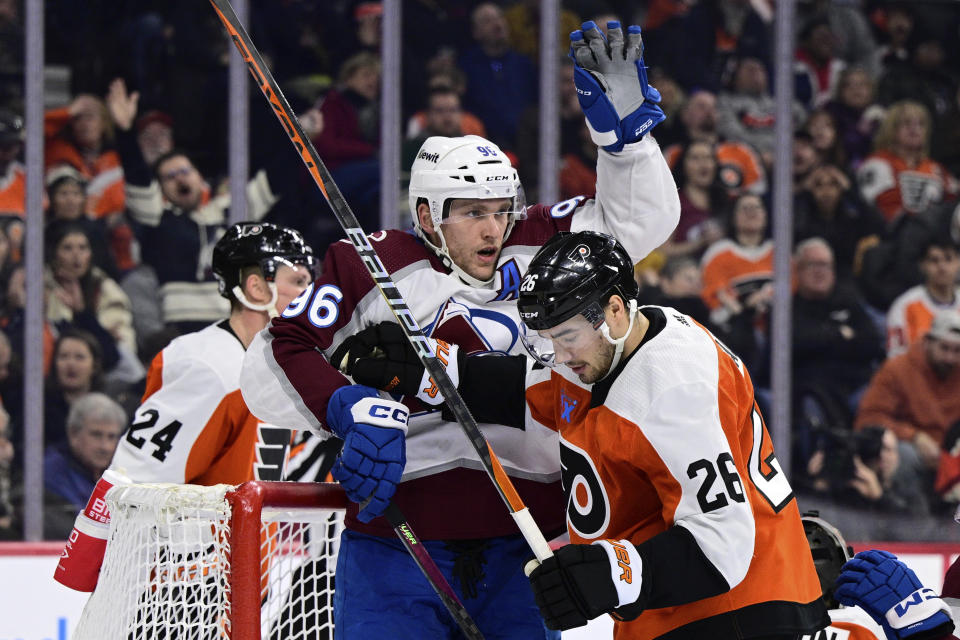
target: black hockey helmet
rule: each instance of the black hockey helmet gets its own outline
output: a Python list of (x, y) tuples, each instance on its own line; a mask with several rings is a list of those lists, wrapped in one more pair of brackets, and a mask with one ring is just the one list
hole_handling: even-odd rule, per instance
[(293, 229), (268, 223), (243, 222), (232, 225), (214, 246), (212, 260), (212, 270), (217, 279), (220, 295), (229, 299), (233, 297), (232, 290), (241, 284), (242, 269), (257, 265), (268, 282), (273, 282), (279, 265), (305, 265), (314, 275), (317, 263), (312, 249), (305, 241), (300, 232)]
[(639, 288), (633, 276), (633, 264), (626, 250), (612, 236), (592, 231), (560, 232), (545, 243), (532, 260), (522, 281), (518, 301), (519, 316), (527, 327), (536, 331), (552, 328), (581, 312), (596, 327), (603, 321), (602, 301), (611, 294), (618, 294), (626, 301), (638, 298)]
[(837, 608), (838, 604), (834, 597), (835, 584), (843, 566), (853, 555), (852, 547), (848, 546), (844, 538), (838, 530), (820, 517), (818, 511), (810, 511), (804, 513), (801, 517), (804, 530), (821, 586), (823, 598), (828, 608)]

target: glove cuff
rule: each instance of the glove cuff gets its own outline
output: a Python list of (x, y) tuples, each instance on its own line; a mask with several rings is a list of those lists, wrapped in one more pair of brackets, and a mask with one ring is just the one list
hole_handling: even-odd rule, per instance
[(913, 625), (927, 620), (941, 610), (948, 618), (951, 610), (942, 599), (938, 597), (932, 589), (923, 586), (912, 593), (888, 610), (885, 615), (887, 623), (901, 635)]
[(605, 548), (610, 564), (611, 580), (618, 594), (618, 602), (617, 607), (634, 604), (640, 599), (642, 590), (642, 560), (635, 546), (627, 540), (603, 540), (591, 543)]
[(364, 397), (351, 406), (351, 414), (354, 424), (364, 424), (386, 428), (395, 428), (406, 434), (409, 411), (402, 403), (377, 397)]

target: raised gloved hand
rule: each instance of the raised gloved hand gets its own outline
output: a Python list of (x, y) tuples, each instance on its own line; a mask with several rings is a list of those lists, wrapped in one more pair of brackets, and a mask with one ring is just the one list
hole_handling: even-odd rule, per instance
[(625, 144), (638, 141), (655, 126), (667, 118), (657, 104), (661, 99), (659, 92), (648, 84), (646, 70), (643, 59), (643, 46), (640, 27), (635, 25), (628, 27), (626, 40), (619, 22), (608, 22), (608, 41), (594, 22), (589, 21), (582, 24), (582, 29), (571, 33), (571, 57), (575, 60), (574, 79), (580, 105), (585, 115), (592, 140), (607, 151), (621, 151)]
[(641, 614), (644, 608), (641, 602), (642, 562), (634, 546), (628, 541), (604, 541), (589, 544), (570, 544), (556, 550), (555, 554), (534, 569), (529, 576), (535, 599), (548, 629), (565, 630), (585, 625), (590, 620), (602, 614), (613, 612), (619, 620), (632, 620)]
[(859, 606), (884, 628), (888, 638), (917, 640), (939, 638), (950, 633), (954, 627), (947, 604), (930, 589), (923, 586), (913, 571), (891, 553), (880, 550), (867, 550), (859, 553), (845, 564), (836, 582), (835, 598), (843, 604)]
[(402, 403), (381, 398), (375, 390), (357, 384), (338, 388), (331, 397), (327, 409), (327, 423), (331, 430), (345, 442), (331, 471), (332, 476), (341, 484), (350, 500), (362, 504), (357, 516), (361, 522), (368, 522), (383, 514), (396, 490), (405, 466), (405, 439), (409, 412)]
[[(443, 404), (444, 397), (426, 370), (399, 324), (385, 321), (367, 328), (344, 340), (331, 356), (330, 363), (353, 378), (355, 382), (393, 393), (414, 396), (429, 405)], [(429, 339), (440, 362), (456, 387), (459, 380), (458, 347), (439, 340)]]

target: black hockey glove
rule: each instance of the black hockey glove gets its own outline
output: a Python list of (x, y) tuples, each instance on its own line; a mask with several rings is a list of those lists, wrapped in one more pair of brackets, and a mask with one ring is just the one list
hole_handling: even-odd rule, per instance
[[(426, 371), (416, 352), (400, 326), (395, 323), (386, 321), (371, 326), (344, 340), (331, 356), (330, 363), (352, 378), (356, 383), (370, 386), (392, 393), (413, 396), (430, 405), (439, 405), (445, 400)], [(429, 338), (440, 363), (444, 365), (454, 384), (458, 385), (458, 347), (442, 341)]]
[(638, 616), (643, 610), (641, 603), (642, 562), (635, 548), (630, 542), (622, 541), (603, 541), (589, 545), (572, 544), (562, 547), (530, 573), (529, 577), (536, 601), (547, 628), (555, 630), (565, 630), (585, 625), (589, 620), (605, 613), (615, 613), (618, 619), (629, 620)]

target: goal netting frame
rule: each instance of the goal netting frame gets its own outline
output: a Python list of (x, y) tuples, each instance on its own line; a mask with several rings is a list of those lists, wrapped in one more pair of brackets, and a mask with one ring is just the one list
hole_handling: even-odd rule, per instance
[(86, 606), (73, 636), (74, 640), (297, 640), (333, 638), (332, 596), (335, 567), (346, 496), (336, 483), (312, 483), (251, 481), (237, 486), (219, 485), (211, 487), (167, 484), (137, 484), (114, 487), (105, 496), (112, 517), (107, 548), (98, 584)]

